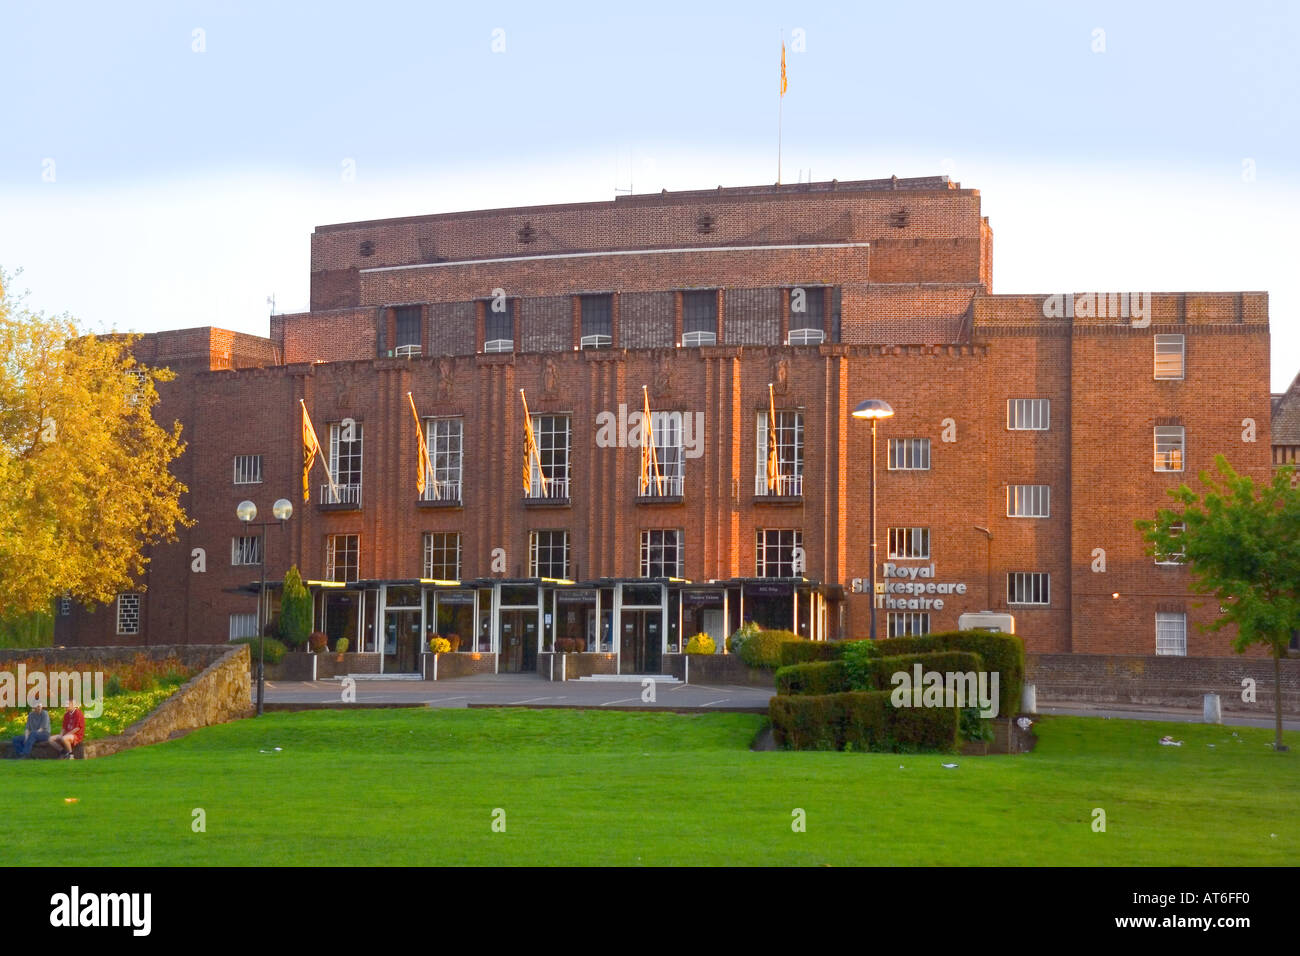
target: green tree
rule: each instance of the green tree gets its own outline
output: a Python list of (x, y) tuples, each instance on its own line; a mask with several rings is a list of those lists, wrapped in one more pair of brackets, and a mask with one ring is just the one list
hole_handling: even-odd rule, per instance
[(294, 565), (286, 572), (283, 586), (279, 624), (282, 640), (290, 646), (296, 648), (305, 645), (312, 630), (312, 600), (308, 589), (303, 585), (300, 573)]
[(1276, 470), (1271, 483), (1258, 485), (1251, 477), (1237, 474), (1223, 455), (1216, 455), (1217, 477), (1203, 470), (1198, 477), (1205, 490), (1202, 498), (1185, 484), (1169, 492), (1182, 509), (1160, 509), (1154, 521), (1136, 521), (1152, 555), (1181, 555), (1191, 570), (1194, 592), (1214, 595), (1220, 609), (1219, 617), (1204, 628), (1213, 632), (1234, 624), (1238, 630), (1232, 648), (1240, 654), (1256, 643), (1269, 649), (1274, 661), (1275, 690), (1276, 750), (1285, 750), (1282, 735), (1281, 659), (1286, 655), (1291, 633), (1300, 628), (1300, 489), (1291, 487), (1291, 466)]
[(9, 277), (0, 271), (0, 587), (6, 616), (35, 612), (48, 613), (55, 596), (67, 595), (86, 604), (109, 602), (118, 592), (134, 588), (147, 563), (147, 547), (160, 541), (174, 541), (176, 527), (190, 524), (179, 501), (186, 489), (168, 469), (183, 450), (179, 422), (163, 428), (152, 417), (159, 397), (154, 384), (174, 378), (170, 370), (144, 367), (132, 356), (132, 336), (85, 334), (70, 317), (34, 314), (4, 288)]
[(19, 648), (48, 647), (52, 645), (54, 622), (52, 615), (48, 612), (31, 612), (26, 614), (8, 615), (0, 619), (0, 648)]

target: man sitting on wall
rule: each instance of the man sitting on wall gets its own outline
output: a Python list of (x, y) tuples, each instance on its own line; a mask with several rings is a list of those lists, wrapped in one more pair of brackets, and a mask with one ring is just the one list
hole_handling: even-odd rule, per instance
[(13, 739), (13, 757), (18, 758), (29, 757), (34, 746), (50, 738), (50, 725), (49, 714), (45, 710), (40, 699), (35, 699), (32, 703), (26, 722), (25, 733)]
[(81, 743), (85, 735), (84, 715), (76, 701), (69, 701), (62, 722), (61, 734), (51, 738), (50, 742), (56, 751), (62, 751), (59, 755), (61, 759), (74, 759), (74, 751), (77, 745)]

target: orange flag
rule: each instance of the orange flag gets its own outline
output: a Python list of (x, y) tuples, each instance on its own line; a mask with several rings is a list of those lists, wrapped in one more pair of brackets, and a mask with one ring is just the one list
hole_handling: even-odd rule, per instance
[[(422, 425), (413, 398), (412, 393), (408, 391), (408, 399), (416, 423), (418, 447), (418, 460), (417, 491), (419, 495), (423, 496), (426, 486), (426, 477), (432, 469), (430, 463), (427, 445)], [(436, 499), (440, 498), (437, 482), (433, 482), (433, 497)]]
[(309, 476), (311, 467), (318, 455), (322, 457), (322, 465), (326, 471), (326, 475), (332, 490), (337, 494), (332, 476), (324, 459), (324, 453), (320, 445), (306, 409), (305, 402), (300, 399), (302, 423), (301, 425), (303, 452), (303, 473), (302, 477), (304, 502), (310, 501)]
[(787, 85), (786, 60), (784, 43), (782, 41), (781, 64), (780, 94), (783, 98), (787, 90)]
[(775, 490), (779, 473), (778, 442), (773, 386), (769, 383), (768, 455), (767, 462), (767, 486), (770, 491)]
[(521, 398), (524, 410), (525, 442), (525, 454), (522, 472), (524, 495), (528, 496), (531, 491), (531, 463), (536, 460), (543, 497), (547, 490), (547, 480), (543, 470), (524, 390), (520, 389)]

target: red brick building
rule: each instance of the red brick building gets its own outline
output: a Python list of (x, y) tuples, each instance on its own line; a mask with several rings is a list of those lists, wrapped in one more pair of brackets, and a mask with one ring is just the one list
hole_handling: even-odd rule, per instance
[[(269, 339), (205, 328), (145, 336), (140, 360), (177, 369), (156, 414), (183, 422), (188, 449), (177, 465), (195, 525), (153, 554), (147, 581), (107, 609), (59, 608), (58, 643), (213, 642), (253, 631), (259, 552), (234, 514), (238, 501), (252, 499), (266, 518), (275, 499), (291, 499), (294, 517), (267, 532), (267, 575), (277, 582), (292, 563), (313, 583), (319, 629), (385, 658), (385, 670), (413, 670), (422, 636), (451, 633), (502, 670), (530, 669), (562, 639), (613, 655), (622, 671), (654, 671), (697, 630), (723, 637), (747, 618), (824, 639), (867, 634), (871, 428), (848, 414), (862, 398), (884, 398), (897, 412), (879, 426), (878, 519), (880, 634), (953, 629), (963, 611), (1012, 612), (1029, 649), (1046, 652), (1224, 655), (1231, 636), (1198, 631), (1210, 613), (1189, 592), (1186, 568), (1148, 556), (1134, 524), (1222, 451), (1242, 470), (1265, 477), (1271, 469), (1268, 298), (1263, 292), (993, 295), (991, 233), (977, 192), (937, 177), (619, 196), (615, 201), (455, 213), (318, 227), (312, 238), (311, 312), (272, 317)], [(335, 484), (317, 463), (303, 502), (300, 399), (318, 432)], [(638, 412), (651, 406), (659, 480), (643, 481)], [(539, 448), (525, 484), (524, 391)], [(433, 464), (422, 496), (414, 401)]]

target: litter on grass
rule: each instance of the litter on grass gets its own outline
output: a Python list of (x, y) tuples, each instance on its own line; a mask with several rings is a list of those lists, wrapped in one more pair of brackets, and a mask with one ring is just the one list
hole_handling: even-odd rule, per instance
[(1182, 746), (1183, 742), (1173, 740), (1171, 736), (1167, 735), (1159, 739), (1159, 744), (1167, 746)]
[(944, 768), (951, 769), (957, 768), (960, 765), (953, 763), (944, 763), (940, 765)]
[(282, 748), (278, 747), (274, 747), (274, 748), (270, 750), (264, 749), (259, 750), (259, 753), (268, 754), (274, 753), (281, 752)]

